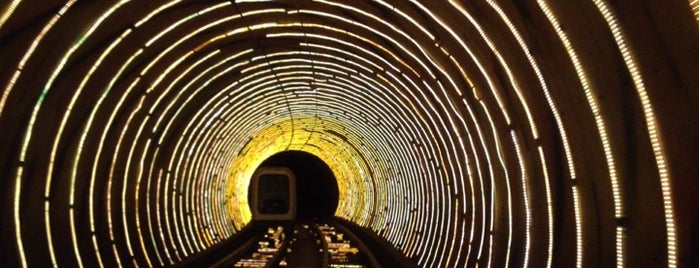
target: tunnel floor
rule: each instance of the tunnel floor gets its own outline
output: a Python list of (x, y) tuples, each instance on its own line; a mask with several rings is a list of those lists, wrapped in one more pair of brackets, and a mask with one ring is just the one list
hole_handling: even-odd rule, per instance
[[(263, 226), (257, 229), (263, 233), (256, 236), (253, 240), (258, 240), (253, 250), (248, 250), (248, 254), (235, 259), (234, 267), (289, 267), (293, 268), (314, 267), (345, 267), (350, 268), (372, 267), (363, 255), (368, 253), (362, 242), (346, 231), (339, 231), (336, 224), (303, 222), (294, 222), (285, 226), (273, 224), (265, 224), (266, 230)], [(364, 248), (364, 254), (359, 250), (358, 246)]]
[(185, 263), (182, 267), (324, 267), (341, 267), (350, 268), (373, 267), (416, 267), (413, 262), (399, 252), (371, 230), (364, 228), (338, 218), (330, 218), (322, 220), (299, 220), (291, 222), (253, 222), (227, 245), (213, 249)]
[(309, 225), (297, 225), (294, 228), (294, 234), (290, 242), (290, 246), (287, 249), (286, 255), (279, 265), (281, 266), (285, 264), (288, 267), (320, 267), (323, 260), (324, 254), (321, 238), (319, 234), (316, 230), (317, 226), (310, 227)]

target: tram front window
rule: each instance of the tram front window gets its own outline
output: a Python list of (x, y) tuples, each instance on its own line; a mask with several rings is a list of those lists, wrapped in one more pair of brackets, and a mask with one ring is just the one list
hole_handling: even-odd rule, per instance
[(289, 178), (282, 174), (266, 174), (259, 177), (259, 186), (258, 205), (259, 203), (258, 211), (263, 214), (286, 214), (289, 210), (290, 197), (289, 188)]

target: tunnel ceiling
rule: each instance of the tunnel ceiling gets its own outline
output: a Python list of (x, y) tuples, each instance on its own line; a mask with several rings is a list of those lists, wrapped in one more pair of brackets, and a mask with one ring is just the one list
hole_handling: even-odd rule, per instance
[(339, 204), (335, 215), (375, 231), (421, 267), (545, 267), (669, 266), (692, 263), (691, 233), (696, 223), (696, 185), (697, 129), (698, 47), (696, 1), (423, 1), (40, 1), (14, 1), (0, 3), (0, 87), (1, 167), (3, 191), (2, 257), (9, 267), (47, 265), (76, 267), (171, 266), (231, 238), (251, 220), (246, 194), (251, 174), (267, 157), (290, 149), (316, 154), (333, 170), (339, 185)]

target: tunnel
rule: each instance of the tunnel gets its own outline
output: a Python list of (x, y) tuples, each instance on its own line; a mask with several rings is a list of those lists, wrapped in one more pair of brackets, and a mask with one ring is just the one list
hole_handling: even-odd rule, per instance
[[(344, 0), (118, 0), (96, 1), (58, 0), (10, 0), (0, 3), (0, 187), (2, 193), (0, 267), (203, 267), (196, 262), (226, 256), (258, 229), (274, 244), (293, 229), (271, 227), (254, 229), (248, 198), (251, 177), (259, 166), (295, 163), (298, 171), (328, 169), (303, 178), (304, 218), (326, 217), (330, 224), (301, 222), (292, 230), (306, 237), (345, 231), (362, 254), (367, 266), (397, 267), (368, 259), (394, 255), (413, 267), (699, 267), (699, 0), (438, 0), (434, 1)], [(288, 245), (289, 252), (303, 252), (298, 245)], [(278, 259), (293, 264), (304, 259)]]

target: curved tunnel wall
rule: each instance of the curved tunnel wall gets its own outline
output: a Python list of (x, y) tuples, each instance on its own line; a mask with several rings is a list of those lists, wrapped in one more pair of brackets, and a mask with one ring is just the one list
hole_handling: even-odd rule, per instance
[(695, 168), (697, 131), (697, 109), (697, 47), (696, 5), (682, 1), (562, 1), (531, 1), (407, 1), (403, 2), (373, 1), (43, 1), (40, 7), (26, 0), (4, 3), (0, 31), (2, 39), (2, 97), (0, 104), (3, 188), (2, 259), (13, 267), (50, 263), (61, 266), (169, 266), (231, 237), (251, 220), (246, 197), (250, 176), (261, 162), (280, 151), (297, 150), (314, 154), (328, 164), (337, 177), (340, 194), (336, 215), (373, 230), (423, 267), (489, 266), (494, 267), (669, 266), (695, 264), (692, 234), (696, 237)]

